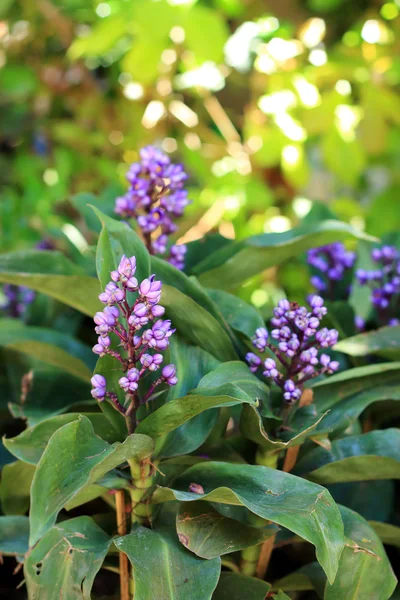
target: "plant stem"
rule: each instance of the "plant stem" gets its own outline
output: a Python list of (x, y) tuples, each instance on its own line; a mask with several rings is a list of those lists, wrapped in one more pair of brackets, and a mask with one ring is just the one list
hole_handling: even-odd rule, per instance
[[(130, 600), (129, 569), (128, 557), (124, 552), (120, 552), (119, 555), (120, 581), (120, 596), (121, 600)], [(118, 490), (115, 494), (117, 525), (117, 530), (119, 535), (126, 535), (127, 531), (125, 496), (124, 490)]]
[(150, 493), (154, 483), (154, 474), (155, 470), (149, 458), (139, 462), (130, 459), (129, 463), (132, 477), (132, 486), (130, 491), (132, 506), (132, 524), (137, 523), (142, 524), (151, 520), (151, 514)]
[[(265, 544), (270, 544), (271, 546), (269, 553), (271, 556), (275, 535), (270, 542), (271, 538), (267, 540), (264, 544), (251, 547), (244, 549), (241, 554), (241, 558), (240, 569), (243, 574), (250, 576), (258, 575), (259, 570), (258, 566)], [(255, 459), (256, 464), (277, 469), (278, 453), (274, 451), (266, 451), (259, 445)], [(249, 515), (249, 524), (255, 527), (263, 527), (270, 522), (251, 513)], [(266, 566), (268, 566), (269, 556), (268, 560)]]

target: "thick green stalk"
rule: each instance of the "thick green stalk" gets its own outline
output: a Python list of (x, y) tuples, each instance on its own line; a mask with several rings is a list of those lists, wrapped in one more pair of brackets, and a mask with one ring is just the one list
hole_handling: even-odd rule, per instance
[[(260, 545), (249, 547), (243, 550), (241, 554), (241, 559), (240, 568), (242, 573), (249, 576), (253, 576), (256, 574), (257, 566), (262, 546), (261, 543)], [(255, 460), (256, 464), (273, 468), (277, 468), (278, 457), (278, 453), (274, 451), (269, 453), (259, 446), (256, 455)], [(268, 521), (259, 517), (250, 512), (248, 521), (250, 525), (261, 528), (268, 524)]]
[(154, 484), (154, 467), (148, 458), (145, 461), (139, 462), (133, 460), (129, 461), (132, 478), (132, 485), (130, 489), (131, 503), (131, 510), (132, 524), (137, 523), (141, 524), (151, 520), (151, 505), (149, 501), (150, 492)]

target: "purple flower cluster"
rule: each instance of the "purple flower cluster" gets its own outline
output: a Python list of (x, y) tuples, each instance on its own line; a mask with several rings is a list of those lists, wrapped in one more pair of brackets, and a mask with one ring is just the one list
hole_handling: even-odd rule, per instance
[[(128, 192), (123, 196), (116, 199), (115, 212), (125, 218), (132, 218), (136, 220), (141, 230), (148, 249), (151, 254), (163, 255), (167, 253), (168, 236), (178, 230), (174, 220), (183, 215), (185, 208), (189, 203), (187, 192), (183, 187), (188, 176), (185, 172), (181, 164), (173, 164), (168, 156), (153, 146), (147, 146), (140, 151), (140, 161), (132, 164), (127, 173), (127, 179), (130, 185)], [(168, 261), (179, 269), (183, 269), (186, 250), (186, 245), (173, 245), (169, 250)]]
[(400, 311), (400, 254), (394, 246), (385, 245), (380, 248), (374, 248), (371, 253), (371, 257), (376, 264), (376, 269), (370, 270), (358, 269), (356, 275), (358, 280), (361, 285), (369, 285), (371, 288), (371, 301), (376, 310), (380, 323), (394, 326), (400, 323), (397, 317)]
[(250, 370), (255, 373), (262, 367), (264, 376), (271, 380), (282, 389), (284, 399), (286, 403), (293, 404), (301, 397), (301, 385), (308, 380), (323, 373), (332, 373), (338, 370), (340, 364), (332, 359), (326, 354), (318, 355), (319, 350), (334, 346), (338, 340), (338, 332), (334, 329), (320, 328), (320, 322), (327, 312), (323, 299), (318, 296), (312, 296), (309, 303), (311, 310), (285, 299), (279, 301), (278, 305), (274, 310), (274, 316), (271, 321), (273, 328), (270, 332), (265, 328), (257, 328), (252, 344), (263, 354), (267, 349), (273, 353), (280, 364), (279, 368), (276, 360), (270, 357), (263, 360), (257, 355), (253, 353), (248, 353), (246, 359), (250, 366)]
[(28, 306), (32, 303), (35, 298), (35, 292), (27, 287), (9, 284), (4, 284), (3, 289), (5, 300), (1, 307), (2, 310), (9, 316), (15, 318), (20, 318), (26, 311)]
[[(170, 336), (176, 331), (171, 327), (171, 321), (162, 319), (165, 309), (159, 303), (162, 292), (162, 283), (153, 275), (139, 283), (135, 276), (136, 268), (136, 258), (123, 256), (117, 269), (111, 272), (111, 280), (99, 297), (100, 301), (106, 305), (103, 311), (96, 313), (94, 317), (95, 331), (98, 336), (98, 341), (92, 351), (100, 356), (111, 355), (121, 363), (123, 374), (118, 383), (127, 396), (135, 399), (136, 407), (150, 399), (156, 387), (163, 382), (171, 386), (177, 384), (176, 369), (175, 365), (167, 365), (162, 368), (163, 356), (160, 352), (168, 349)], [(91, 380), (93, 386), (92, 396), (101, 402), (107, 396), (112, 400), (119, 411), (126, 415), (128, 409), (118, 403), (115, 393), (108, 392), (105, 377), (96, 373)], [(139, 383), (146, 375), (161, 369), (161, 375), (150, 386), (143, 398), (137, 399)], [(118, 346), (125, 350), (124, 356), (113, 347), (113, 340), (118, 341)], [(136, 296), (133, 302), (129, 299), (132, 292)]]
[(342, 280), (346, 272), (353, 267), (356, 257), (355, 252), (347, 251), (341, 242), (338, 242), (312, 249), (308, 251), (307, 258), (308, 264), (315, 268), (320, 274), (311, 277), (311, 282), (316, 291), (326, 294), (333, 300), (334, 294), (334, 282)]

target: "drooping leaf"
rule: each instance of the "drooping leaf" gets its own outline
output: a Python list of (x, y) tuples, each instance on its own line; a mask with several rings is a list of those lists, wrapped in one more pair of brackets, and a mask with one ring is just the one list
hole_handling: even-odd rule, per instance
[(7, 555), (24, 555), (28, 550), (29, 526), (29, 520), (27, 516), (0, 516), (0, 554)]
[(154, 531), (136, 525), (130, 534), (117, 538), (114, 542), (118, 549), (127, 554), (132, 565), (135, 584), (135, 600), (147, 600), (154, 598), (161, 600), (210, 600), (213, 592), (217, 584), (220, 572), (220, 559), (216, 558), (209, 560), (203, 560), (187, 550), (179, 543), (176, 532), (171, 529), (161, 528)]
[(59, 252), (53, 251), (45, 251), (32, 250), (0, 255), (0, 282), (24, 286), (43, 293), (57, 299), (61, 302), (70, 306), (87, 315), (92, 316), (102, 306), (98, 298), (100, 291), (100, 285), (96, 278), (87, 276), (83, 270), (72, 263)]
[[(27, 429), (17, 436), (13, 438), (4, 438), (3, 441), (5, 447), (15, 456), (19, 459), (29, 464), (36, 465), (39, 461), (50, 439), (54, 432), (64, 425), (77, 420), (82, 413), (70, 413), (57, 416), (45, 420), (32, 427)], [(83, 416), (89, 419), (93, 426), (94, 432), (104, 440), (110, 443), (119, 441), (117, 432), (110, 427), (110, 423), (103, 414), (97, 413), (83, 413)]]
[(183, 503), (177, 516), (176, 527), (180, 542), (188, 549), (199, 557), (210, 559), (248, 547), (260, 544), (276, 533), (277, 527), (261, 528), (255, 528), (224, 516), (215, 510), (212, 505), (206, 502), (199, 501), (187, 504)]
[(69, 423), (58, 429), (51, 437), (37, 467), (31, 488), (30, 533), (30, 546), (34, 545), (54, 524), (59, 512), (82, 488), (95, 482), (107, 473), (125, 461), (131, 458), (143, 459), (151, 454), (153, 449), (153, 443), (147, 436), (132, 434), (122, 443), (109, 444), (94, 434), (93, 427), (90, 420), (81, 415), (78, 420)]
[(268, 450), (280, 450), (294, 446), (301, 445), (306, 439), (310, 437), (324, 418), (326, 413), (318, 415), (315, 405), (301, 408), (296, 411), (293, 419), (285, 433), (286, 441), (279, 439), (272, 439), (265, 430), (262, 417), (256, 406), (249, 405), (243, 407), (240, 419), (240, 430), (246, 438), (252, 440), (262, 447)]
[(334, 349), (352, 356), (367, 356), (370, 354), (377, 354), (386, 358), (396, 360), (400, 360), (400, 326), (392, 327), (388, 326), (351, 337), (340, 341), (336, 345)]
[(2, 470), (0, 490), (0, 501), (3, 513), (6, 515), (23, 515), (28, 511), (30, 502), (29, 498), (31, 485), (35, 470), (32, 466), (17, 460), (16, 462), (5, 465)]
[(379, 537), (383, 544), (388, 545), (394, 546), (400, 549), (400, 527), (390, 524), (377, 521), (369, 521), (369, 524), (374, 530)]
[(265, 600), (266, 597), (271, 588), (270, 584), (264, 581), (238, 573), (222, 572), (216, 589), (212, 597), (213, 600), (242, 600), (246, 597), (246, 600)]
[(251, 237), (244, 241), (236, 242), (236, 251), (233, 255), (233, 248), (229, 249), (230, 258), (226, 259), (226, 249), (223, 248), (212, 255), (209, 260), (201, 262), (201, 271), (195, 267), (193, 271), (204, 286), (213, 288), (230, 289), (239, 286), (242, 282), (272, 266), (280, 264), (305, 252), (311, 248), (332, 242), (343, 240), (347, 238), (366, 238), (367, 236), (353, 229), (348, 225), (339, 221), (325, 221), (311, 225), (299, 227), (283, 233), (265, 234)]
[(65, 371), (85, 381), (89, 381), (95, 363), (94, 356), (89, 348), (71, 336), (54, 330), (37, 327), (27, 326), (15, 319), (2, 319), (0, 323), (0, 345), (23, 353), (36, 359)]
[(295, 473), (304, 476), (313, 481), (325, 485), (338, 482), (355, 481), (362, 481), (378, 479), (400, 479), (400, 430), (392, 428), (380, 431), (374, 431), (358, 436), (351, 436), (338, 439), (333, 441), (330, 450), (319, 447), (306, 454), (296, 465)]
[[(316, 546), (317, 558), (332, 582), (337, 570), (340, 555), (343, 548), (343, 527), (339, 511), (328, 491), (317, 485), (284, 472), (265, 467), (214, 462), (197, 464), (189, 469), (174, 482), (174, 489), (160, 488), (155, 492), (154, 501), (160, 502), (175, 498), (181, 501), (206, 500), (228, 504), (245, 506), (252, 512), (265, 519), (270, 520), (289, 529)], [(200, 484), (205, 494), (197, 494), (187, 491), (192, 483)]]
[(57, 524), (52, 527), (29, 553), (26, 558), (24, 570), (28, 593), (30, 598), (44, 598), (51, 600), (58, 598), (65, 600), (90, 600), (90, 594), (94, 579), (102, 564), (112, 540), (86, 515)]
[(388, 600), (395, 589), (397, 581), (380, 539), (368, 523), (358, 514), (345, 507), (339, 507), (344, 523), (346, 540), (344, 549), (340, 559), (338, 572), (334, 581), (327, 583), (325, 592), (324, 600), (361, 600), (367, 598), (373, 598), (377, 600)]

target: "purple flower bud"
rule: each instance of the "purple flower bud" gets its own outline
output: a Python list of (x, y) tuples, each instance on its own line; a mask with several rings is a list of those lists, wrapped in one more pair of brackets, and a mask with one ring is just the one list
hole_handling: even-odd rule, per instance
[(103, 376), (99, 374), (95, 374), (91, 379), (92, 387), (91, 393), (92, 397), (100, 401), (104, 400), (106, 393), (106, 380)]
[(167, 384), (171, 386), (175, 385), (179, 381), (178, 380), (176, 376), (176, 366), (172, 364), (165, 366), (162, 370), (162, 375)]
[(255, 333), (255, 337), (253, 340), (253, 345), (259, 349), (260, 351), (264, 351), (267, 346), (268, 343), (268, 339), (269, 335), (267, 329), (261, 327), (257, 329)]
[(292, 380), (287, 380), (284, 385), (284, 398), (286, 402), (290, 404), (294, 402), (299, 399), (301, 395), (301, 391), (297, 388)]
[(155, 281), (155, 275), (150, 276), (152, 277), (146, 279), (142, 281), (139, 288), (141, 296), (150, 304), (156, 304), (160, 301), (162, 285), (161, 281)]
[(151, 371), (156, 371), (159, 367), (163, 361), (163, 356), (160, 354), (151, 355), (149, 354), (143, 354), (141, 358), (140, 359), (142, 366), (150, 370)]
[(153, 317), (158, 318), (164, 315), (165, 311), (165, 309), (163, 306), (159, 305), (154, 305), (153, 307), (152, 305), (150, 311)]
[(274, 360), (270, 358), (267, 358), (264, 362), (265, 371), (263, 373), (266, 377), (273, 378), (273, 379), (277, 377), (278, 377), (279, 373), (276, 367), (276, 364)]
[(246, 354), (246, 360), (250, 366), (250, 370), (254, 373), (256, 372), (261, 364), (261, 360), (258, 356), (253, 353), (250, 352)]
[(112, 282), (107, 284), (104, 292), (99, 295), (100, 301), (111, 306), (118, 303), (123, 301), (125, 298), (125, 292), (119, 288), (118, 288), (116, 284)]
[(131, 368), (127, 373), (125, 377), (120, 378), (118, 382), (121, 388), (126, 392), (135, 392), (138, 388), (138, 383), (140, 376), (139, 370), (135, 368)]
[(355, 318), (355, 326), (358, 331), (363, 331), (365, 328), (365, 320), (360, 316), (356, 315)]

